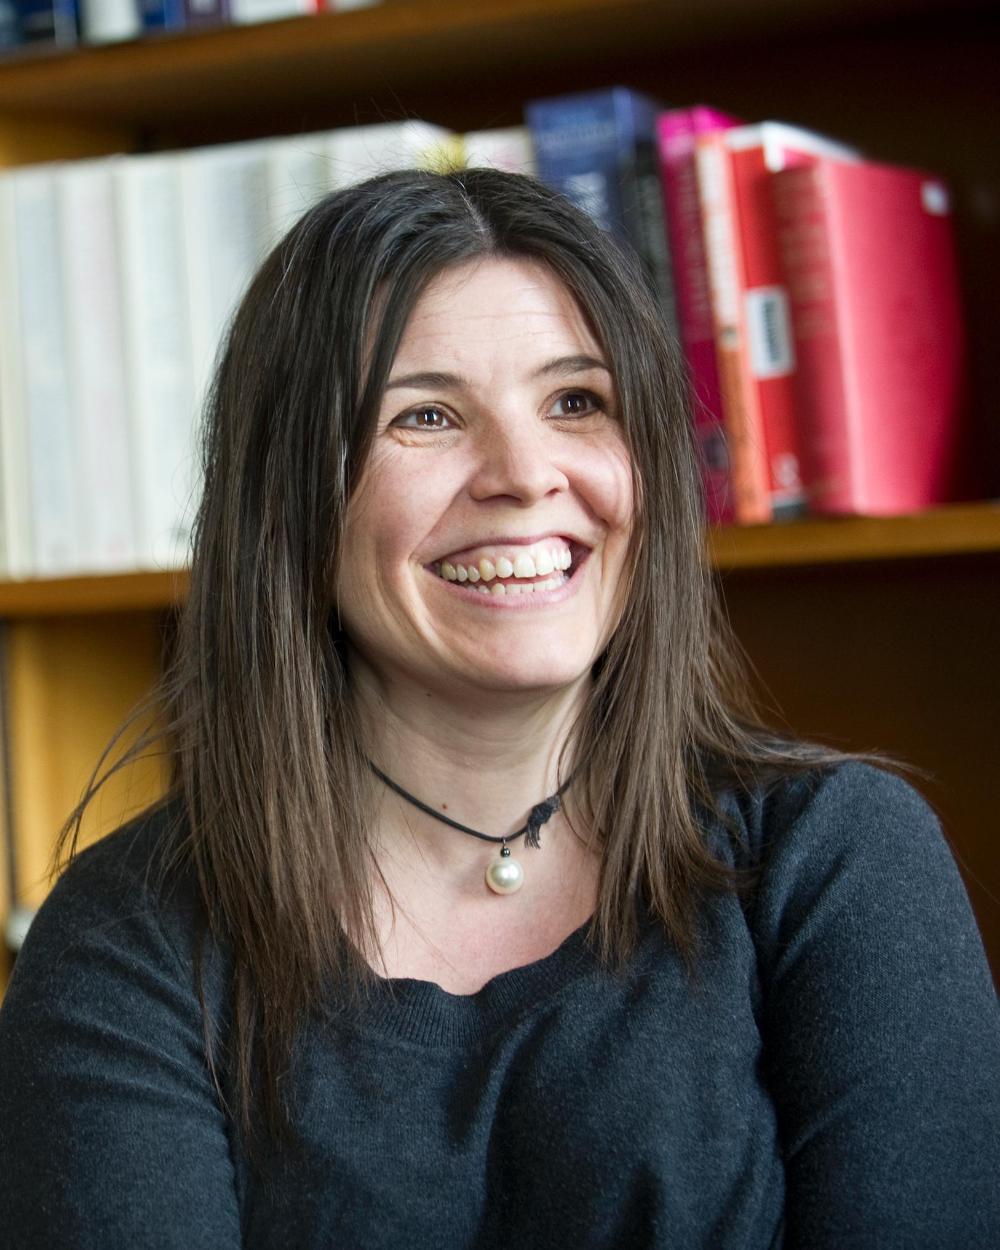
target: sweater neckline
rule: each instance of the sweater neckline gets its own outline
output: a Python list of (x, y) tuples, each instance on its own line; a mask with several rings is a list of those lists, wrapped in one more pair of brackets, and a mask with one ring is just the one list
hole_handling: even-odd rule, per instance
[(363, 1017), (364, 1027), (408, 1041), (434, 1047), (465, 1045), (487, 1038), (496, 1027), (551, 996), (597, 962), (586, 938), (592, 917), (566, 937), (551, 953), (533, 962), (498, 973), (472, 994), (452, 993), (434, 982), (408, 977), (392, 978), (376, 977)]

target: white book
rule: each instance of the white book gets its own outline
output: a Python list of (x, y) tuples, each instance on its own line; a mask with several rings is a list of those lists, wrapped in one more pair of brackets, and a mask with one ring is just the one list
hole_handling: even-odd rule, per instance
[(267, 147), (267, 202), (269, 222), (269, 247), (277, 243), (308, 209), (331, 190), (329, 160), (327, 152), (328, 132), (309, 133), (271, 141)]
[(29, 577), (32, 572), (31, 511), (28, 478), (28, 452), (21, 359), (18, 266), (13, 186), (10, 175), (0, 175), (0, 577), (13, 579)]
[(79, 570), (78, 450), (75, 440), (60, 260), (55, 165), (40, 165), (11, 173), (17, 270), (22, 385), (27, 435), (33, 569), (36, 576), (71, 575)]
[(327, 156), (329, 164), (331, 188), (339, 189), (378, 174), (411, 167), (434, 169), (455, 166), (459, 139), (450, 130), (421, 121), (408, 120), (357, 127), (346, 128), (330, 132), (327, 138)]
[(477, 167), (491, 167), (501, 171), (537, 175), (537, 163), (529, 129), (525, 125), (469, 132), (464, 137), (465, 165), (470, 168)]
[(93, 45), (104, 44), (138, 38), (142, 32), (142, 21), (139, 0), (80, 0), (79, 17), (82, 42)]
[(181, 154), (180, 158), (189, 300), (189, 320), (192, 338), (196, 394), (200, 408), (209, 387), (222, 340), (233, 312), (269, 248), (271, 235), (268, 201), (268, 145), (266, 141), (213, 146)]
[(248, 24), (277, 20), (300, 15), (317, 13), (318, 7), (317, 0), (230, 0), (230, 19), (233, 23)]
[(112, 169), (125, 158), (75, 162), (64, 166), (57, 179), (57, 207), (67, 346), (77, 457), (77, 478), (80, 504), (78, 565), (81, 571), (112, 571), (134, 567), (136, 559), (125, 370)]
[(195, 384), (191, 345), (180, 162), (175, 155), (135, 156), (116, 165), (113, 173), (123, 316), (137, 556), (139, 567), (175, 568), (187, 562), (199, 479), (196, 434)]

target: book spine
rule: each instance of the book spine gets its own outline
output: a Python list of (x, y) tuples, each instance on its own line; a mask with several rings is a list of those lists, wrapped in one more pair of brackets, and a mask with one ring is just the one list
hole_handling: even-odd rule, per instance
[(71, 574), (78, 570), (80, 515), (78, 500), (77, 452), (66, 345), (63, 281), (60, 269), (55, 176), (52, 168), (40, 167), (15, 176), (14, 186), (24, 408), (27, 423), (29, 474), (33, 539), (33, 572), (46, 577)]
[(852, 417), (845, 385), (836, 273), (831, 248), (831, 228), (821, 166), (782, 171), (770, 180), (777, 225), (777, 237), (790, 300), (796, 357), (795, 396), (800, 427), (805, 485), (810, 510), (821, 513), (851, 512), (864, 492), (857, 476), (860, 431)]
[(732, 125), (734, 121), (707, 109), (700, 121), (696, 110), (683, 109), (662, 114), (658, 126), (660, 165), (673, 267), (679, 333), (686, 359), (695, 434), (700, 453), (707, 519), (712, 523), (731, 523), (734, 518), (730, 489), (729, 466), (715, 346), (715, 340), (695, 158), (696, 127), (705, 133)]
[(328, 132), (295, 136), (272, 141), (266, 148), (267, 217), (265, 251), (276, 244), (286, 233), (329, 189), (329, 165), (326, 154)]
[(205, 400), (226, 326), (270, 243), (267, 143), (245, 143), (197, 150), (179, 157), (180, 162), (190, 306), (188, 322), (191, 326), (198, 411)]
[(184, 24), (189, 28), (211, 27), (226, 24), (230, 21), (230, 5), (229, 0), (184, 0)]
[(148, 567), (172, 568), (182, 566), (188, 556), (196, 479), (195, 430), (195, 394), (191, 344), (180, 180), (176, 158), (140, 157), (124, 163), (115, 173), (115, 202), (122, 281), (122, 301), (133, 458), (133, 494), (139, 562)]
[(798, 428), (795, 417), (794, 377), (795, 359), (787, 291), (777, 242), (777, 228), (769, 176), (762, 145), (729, 152), (734, 194), (735, 220), (741, 252), (741, 310), (749, 376), (747, 385), (755, 395), (767, 454), (769, 491), (774, 518), (800, 515), (805, 507)]
[(185, 9), (184, 0), (138, 0), (139, 13), (143, 31), (149, 32), (184, 29), (185, 23)]
[(617, 109), (613, 90), (535, 101), (526, 105), (525, 114), (536, 155), (539, 178), (593, 218), (600, 227), (627, 241), (629, 237), (625, 225), (619, 173), (623, 156)]
[(60, 256), (64, 285), (68, 356), (78, 452), (78, 485), (82, 501), (79, 561), (81, 569), (100, 571), (127, 569), (135, 565), (134, 533), (118, 268), (114, 227), (111, 171), (106, 161), (65, 167), (57, 184)]
[(32, 570), (32, 549), (27, 436), (20, 341), (21, 337), (15, 204), (12, 178), (3, 175), (0, 179), (0, 289), (4, 293), (0, 303), (0, 572), (7, 578), (30, 577)]
[(658, 149), (654, 137), (644, 135), (637, 138), (633, 150), (621, 166), (622, 198), (627, 234), (641, 261), (654, 296), (672, 336), (679, 339), (679, 330), (674, 279), (659, 164)]
[(251, 24), (316, 13), (320, 7), (318, 0), (230, 0), (230, 16), (232, 23)]
[(130, 40), (141, 35), (142, 25), (138, 0), (81, 0), (81, 39), (86, 44), (99, 45)]
[(17, 38), (19, 43), (64, 48), (75, 46), (79, 40), (79, 23), (77, 0), (17, 0), (16, 7)]
[(734, 190), (730, 165), (723, 132), (698, 136), (696, 147), (696, 166), (711, 303), (719, 383), (730, 464), (730, 483), (735, 521), (743, 524), (764, 523), (773, 520), (767, 452), (758, 399), (749, 383), (740, 294), (743, 283)]

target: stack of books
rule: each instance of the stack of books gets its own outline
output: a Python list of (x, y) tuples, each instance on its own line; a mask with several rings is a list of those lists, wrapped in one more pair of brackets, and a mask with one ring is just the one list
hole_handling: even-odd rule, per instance
[(0, 7), (0, 53), (16, 53), (22, 47), (62, 49), (82, 45), (94, 46), (129, 41), (168, 32), (215, 27), (231, 24), (250, 24), (328, 12), (358, 9), (378, 4), (381, 0), (9, 0)]
[(707, 514), (713, 522), (762, 523), (803, 515), (891, 515), (969, 497), (974, 490), (965, 456), (964, 346), (949, 189), (932, 174), (869, 161), (851, 147), (793, 126), (768, 121), (750, 125), (710, 107), (668, 109), (630, 89), (616, 88), (536, 101), (525, 110), (541, 178), (559, 189), (635, 250), (686, 358), (695, 428), (702, 454)]
[(0, 548), (0, 577), (18, 578), (180, 567), (186, 563), (199, 491), (198, 422), (221, 338), (236, 305), (266, 253), (305, 210), (328, 192), (380, 172), (403, 167), (451, 167), (466, 161), (530, 172), (533, 158), (523, 128), (462, 136), (423, 122), (407, 121), (169, 153), (105, 158), (28, 167), (0, 173)]
[(460, 136), (428, 123), (411, 121), (168, 153), (43, 165), (0, 173), (0, 577), (12, 578), (183, 566), (198, 495), (197, 424), (221, 336), (244, 289), (269, 248), (316, 198), (386, 168), (485, 164), (537, 176), (563, 192), (635, 252), (686, 366), (693, 426), (702, 461), (706, 515), (714, 523), (760, 524), (803, 515), (899, 515), (975, 495), (966, 447), (963, 340), (949, 189), (933, 174), (872, 162), (844, 143), (777, 121), (748, 125), (707, 105), (670, 109), (624, 87), (533, 101), (521, 126)]

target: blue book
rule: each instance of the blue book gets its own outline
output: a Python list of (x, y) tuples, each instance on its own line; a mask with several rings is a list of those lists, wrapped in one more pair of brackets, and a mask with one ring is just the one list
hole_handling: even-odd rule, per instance
[(14, 0), (13, 7), (16, 17), (17, 42), (24, 44), (46, 44), (56, 47), (73, 47), (79, 42), (79, 33), (77, 0)]
[(0, 52), (20, 46), (21, 40), (19, 18), (17, 7), (13, 0), (0, 0)]
[(669, 325), (675, 325), (673, 285), (658, 156), (656, 121), (663, 107), (658, 102), (628, 88), (617, 87), (532, 101), (524, 108), (535, 151), (539, 177), (593, 217), (604, 228), (635, 250)]
[(139, 14), (144, 32), (183, 29), (186, 25), (184, 0), (138, 0)]

